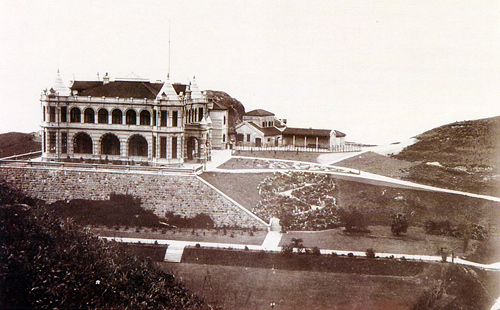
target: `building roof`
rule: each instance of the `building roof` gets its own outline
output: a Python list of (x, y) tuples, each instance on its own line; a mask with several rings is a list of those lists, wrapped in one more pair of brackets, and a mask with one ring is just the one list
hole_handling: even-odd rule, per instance
[(275, 116), (275, 114), (265, 110), (261, 109), (257, 109), (248, 112), (243, 115), (244, 116)]
[(71, 90), (75, 90), (79, 92), (86, 90), (103, 85), (103, 82), (101, 81), (74, 81), (71, 86)]
[(145, 98), (150, 99), (155, 99), (158, 93), (162, 87), (164, 83), (155, 83), (135, 81), (115, 81), (104, 84), (101, 82), (102, 85), (84, 90), (78, 93), (80, 96), (107, 97), (134, 98), (141, 99)]
[(263, 136), (272, 136), (281, 135), (282, 133), (280, 130), (275, 127), (261, 127), (257, 125), (253, 122), (249, 122), (247, 123), (254, 127), (260, 131), (265, 135)]
[(332, 131), (333, 130), (325, 129), (319, 129), (305, 128), (301, 128), (285, 127), (287, 128), (283, 131), (283, 135), (287, 135), (306, 136), (312, 136), (329, 137)]

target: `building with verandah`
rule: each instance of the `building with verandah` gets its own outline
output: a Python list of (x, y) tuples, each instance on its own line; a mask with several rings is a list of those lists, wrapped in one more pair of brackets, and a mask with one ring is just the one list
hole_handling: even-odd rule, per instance
[(43, 91), (40, 99), (42, 108), (42, 161), (78, 160), (104, 160), (117, 163), (130, 162), (158, 165), (180, 164), (186, 161), (200, 162), (209, 159), (212, 145), (223, 146), (223, 142), (212, 139), (212, 131), (217, 131), (217, 137), (227, 136), (227, 125), (224, 133), (224, 126), (211, 123), (210, 112), (213, 108), (213, 102), (198, 88), (195, 78), (186, 84), (157, 81), (153, 82), (139, 77), (110, 79), (108, 74), (98, 81), (73, 81), (70, 87), (65, 86), (58, 71), (54, 84), (50, 89)]

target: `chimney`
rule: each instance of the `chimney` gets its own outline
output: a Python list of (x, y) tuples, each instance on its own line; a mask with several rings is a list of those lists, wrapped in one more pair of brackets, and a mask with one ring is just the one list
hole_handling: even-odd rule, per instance
[(108, 84), (109, 82), (109, 76), (107, 72), (106, 73), (106, 74), (103, 78), (103, 84)]

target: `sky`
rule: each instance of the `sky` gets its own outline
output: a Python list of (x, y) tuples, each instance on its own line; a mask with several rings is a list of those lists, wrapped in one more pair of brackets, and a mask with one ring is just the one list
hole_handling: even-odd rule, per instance
[(94, 80), (108, 72), (112, 79), (135, 74), (153, 81), (166, 79), (169, 68), (171, 81), (184, 83), (195, 75), (199, 88), (224, 91), (244, 104), (247, 111), (262, 108), (288, 120), (288, 126), (336, 129), (345, 133), (347, 141), (374, 144), (385, 144), (402, 141), (432, 128), (452, 122), (500, 116), (500, 1), (406, 1), (348, 0), (342, 1), (176, 1), (12, 1), (0, 0), (0, 132), (31, 132), (40, 130), (40, 93), (53, 85), (58, 69), (67, 86), (74, 80)]

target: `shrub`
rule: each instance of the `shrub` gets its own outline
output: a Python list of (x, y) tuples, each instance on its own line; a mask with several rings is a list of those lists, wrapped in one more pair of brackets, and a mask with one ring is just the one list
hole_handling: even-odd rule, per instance
[(375, 250), (374, 252), (373, 248), (368, 248), (365, 253), (366, 257), (369, 258), (375, 258)]
[(320, 248), (316, 246), (315, 245), (312, 249), (312, 254), (317, 255), (321, 255)]
[(293, 252), (293, 247), (289, 245), (286, 245), (281, 248), (281, 253), (287, 256), (291, 255)]
[(351, 211), (343, 211), (341, 215), (341, 220), (342, 224), (345, 228), (346, 233), (347, 232), (369, 232), (371, 231), (367, 229), (367, 223), (364, 216), (361, 212), (356, 209), (355, 209)]
[(355, 255), (351, 252), (349, 252), (348, 255), (348, 257), (353, 258), (354, 256)]
[(398, 213), (392, 216), (393, 218), (391, 226), (391, 232), (395, 235), (399, 235), (402, 233), (406, 233), (407, 231), (408, 225), (409, 227), (408, 221), (403, 213)]

